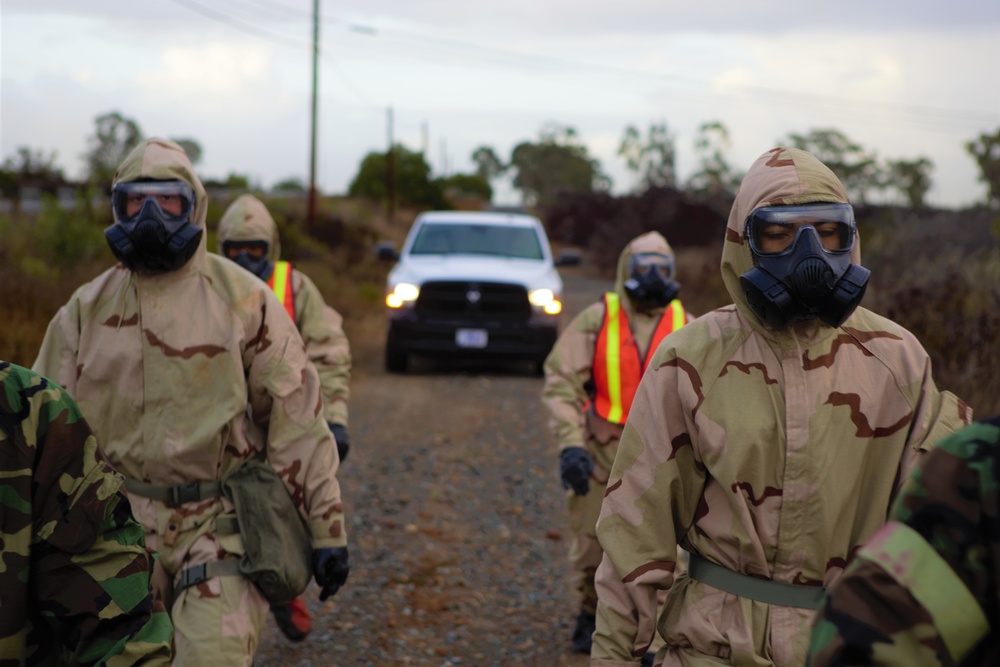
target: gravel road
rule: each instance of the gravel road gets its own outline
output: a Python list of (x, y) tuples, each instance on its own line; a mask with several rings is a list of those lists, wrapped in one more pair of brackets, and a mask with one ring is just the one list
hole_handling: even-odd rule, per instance
[[(542, 380), (527, 367), (462, 368), (418, 362), (410, 375), (388, 375), (381, 371), (381, 357), (356, 359), (351, 404), (352, 449), (340, 472), (348, 523), (352, 568), (348, 583), (333, 599), (321, 604), (314, 583), (305, 595), (314, 615), (313, 633), (302, 643), (288, 642), (269, 618), (254, 667), (378, 665), (585, 666), (589, 658), (571, 653), (568, 648), (578, 598), (569, 581), (565, 504), (557, 470), (557, 457), (540, 398)], [(611, 285), (572, 270), (564, 271), (566, 308), (564, 323)]]

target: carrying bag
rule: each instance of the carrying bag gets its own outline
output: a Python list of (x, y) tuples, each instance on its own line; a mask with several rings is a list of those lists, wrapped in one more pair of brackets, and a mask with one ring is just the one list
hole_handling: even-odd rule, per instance
[(240, 573), (255, 583), (271, 604), (286, 604), (305, 591), (312, 576), (312, 556), (311, 535), (278, 473), (266, 462), (256, 459), (251, 459), (222, 479), (222, 493), (234, 504), (245, 553), (238, 564)]

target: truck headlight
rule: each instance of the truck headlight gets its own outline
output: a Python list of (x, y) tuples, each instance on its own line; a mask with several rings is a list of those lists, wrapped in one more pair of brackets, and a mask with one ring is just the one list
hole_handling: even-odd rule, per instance
[(550, 315), (556, 315), (560, 313), (562, 309), (562, 305), (558, 297), (551, 289), (544, 288), (529, 291), (528, 295), (529, 301), (532, 305), (540, 308), (546, 313)]
[(386, 297), (386, 305), (391, 308), (399, 308), (409, 302), (415, 301), (419, 295), (420, 288), (416, 285), (404, 282), (396, 284), (391, 291)]

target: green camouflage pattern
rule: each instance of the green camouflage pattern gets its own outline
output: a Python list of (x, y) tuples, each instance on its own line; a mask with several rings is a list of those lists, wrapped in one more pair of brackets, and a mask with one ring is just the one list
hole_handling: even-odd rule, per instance
[(24, 368), (0, 360), (0, 596), (0, 666), (73, 664), (118, 666), (171, 664), (172, 626), (163, 605), (150, 594), (151, 556), (144, 547), (143, 528), (133, 519), (128, 501), (120, 489), (123, 481), (104, 456), (75, 402), (61, 387)]
[[(861, 664), (884, 665), (960, 666), (995, 665), (1000, 651), (1000, 584), (996, 566), (1000, 559), (1000, 416), (972, 425), (940, 442), (913, 472), (894, 505), (888, 524), (865, 545), (840, 579), (830, 589), (813, 623), (808, 664), (814, 667), (829, 667)], [(908, 543), (894, 554), (890, 544), (909, 537)]]
[[(560, 335), (543, 366), (545, 379), (541, 398), (549, 413), (549, 424), (560, 451), (566, 447), (577, 446), (585, 448), (594, 462), (589, 493), (581, 497), (567, 491), (571, 538), (570, 559), (576, 586), (582, 596), (581, 609), (587, 613), (595, 614), (597, 602), (594, 575), (603, 553), (596, 541), (596, 523), (611, 467), (617, 452), (622, 426), (608, 422), (586, 407), (591, 397), (592, 374), (597, 338), (604, 320), (605, 304), (602, 300), (592, 304), (576, 315)], [(637, 311), (625, 294), (624, 282), (629, 276), (628, 267), (630, 258), (637, 253), (659, 253), (674, 257), (673, 251), (666, 239), (657, 232), (648, 232), (632, 240), (621, 252), (618, 260), (614, 291), (621, 295), (620, 304), (627, 316), (641, 354), (645, 355), (665, 308), (644, 312)]]
[[(812, 611), (741, 599), (678, 573), (677, 546), (740, 573), (801, 585), (827, 586), (839, 576), (850, 557), (884, 522), (901, 482), (933, 442), (969, 423), (972, 411), (953, 395), (934, 386), (928, 354), (912, 334), (894, 322), (859, 307), (839, 329), (811, 320), (780, 331), (769, 330), (752, 313), (738, 280), (752, 265), (752, 255), (743, 235), (744, 221), (756, 206), (848, 201), (837, 177), (810, 153), (790, 148), (774, 148), (757, 159), (743, 181), (729, 217), (722, 257), (722, 276), (734, 303), (706, 314), (669, 336), (659, 347), (641, 383), (619, 445), (596, 533), (605, 553), (596, 578), (599, 601), (591, 664), (606, 667), (637, 663), (658, 630), (668, 645), (658, 653), (657, 664), (684, 665), (713, 660), (741, 665), (798, 667), (805, 662)], [(665, 610), (656, 618), (656, 594), (669, 589)], [(851, 261), (860, 262), (860, 244), (855, 244)]]
[[(207, 251), (205, 235), (193, 257), (176, 271), (154, 275), (131, 272), (119, 263), (76, 290), (50, 323), (33, 368), (62, 384), (80, 405), (110, 461), (126, 477), (160, 486), (220, 479), (247, 460), (262, 454), (280, 475), (311, 534), (314, 548), (345, 546), (347, 542), (338, 473), (339, 459), (334, 438), (324, 419), (324, 404), (318, 373), (306, 356), (304, 343), (280, 301), (260, 279), (231, 261)], [(267, 610), (266, 600), (251, 588), (226, 594), (220, 579), (243, 580), (238, 577), (217, 577), (184, 590), (171, 604), (178, 664), (250, 664)], [(239, 558), (245, 552), (239, 535), (216, 529), (217, 518), (234, 518), (233, 506), (225, 498), (213, 497), (176, 506), (129, 493), (135, 518), (146, 528), (146, 544), (159, 552), (158, 565), (174, 584), (181, 569), (224, 558)], [(119, 168), (114, 182), (146, 179), (187, 181), (197, 194), (191, 222), (205, 228), (208, 196), (180, 145), (155, 137), (136, 146)], [(225, 648), (221, 642), (186, 647), (183, 628), (200, 623), (211, 625), (205, 631), (232, 641)], [(194, 611), (207, 605), (215, 609), (192, 622)]]
[[(321, 381), (325, 416), (328, 422), (348, 426), (348, 406), (352, 359), (348, 340), (343, 330), (343, 319), (340, 313), (326, 303), (319, 289), (309, 277), (293, 266), (292, 275), (292, 288), (295, 310), (295, 323), (305, 344), (307, 357), (315, 365)], [(280, 234), (277, 225), (262, 201), (247, 193), (233, 201), (222, 216), (217, 231), (217, 252), (222, 255), (222, 244), (226, 241), (264, 241), (268, 243), (268, 258), (272, 263), (281, 260)]]

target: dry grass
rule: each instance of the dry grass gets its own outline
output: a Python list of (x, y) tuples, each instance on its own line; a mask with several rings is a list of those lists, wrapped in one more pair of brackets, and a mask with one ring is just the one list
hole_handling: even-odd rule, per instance
[[(1000, 413), (1000, 246), (995, 235), (996, 215), (983, 211), (917, 213), (885, 210), (862, 215), (863, 262), (874, 274), (863, 305), (902, 324), (919, 338), (932, 358), (937, 386), (953, 391), (975, 409), (978, 418)], [(358, 373), (379, 368), (386, 322), (383, 305), (384, 280), (390, 266), (374, 258), (374, 243), (387, 239), (400, 246), (416, 211), (399, 210), (391, 223), (381, 208), (364, 201), (325, 197), (320, 204), (318, 221), (306, 231), (304, 200), (276, 200), (267, 202), (282, 231), (283, 254), (314, 280), (327, 301), (343, 315)], [(29, 367), (33, 362), (49, 320), (78, 286), (112, 264), (101, 231), (108, 221), (101, 211), (63, 211), (47, 206), (35, 219), (0, 219), (0, 232), (5, 240), (0, 249), (0, 307), (5, 317), (0, 330), (0, 358)], [(676, 247), (684, 304), (698, 315), (731, 302), (720, 277), (721, 244)], [(212, 203), (209, 215), (209, 248), (215, 248), (214, 227), (228, 202), (222, 198)]]

